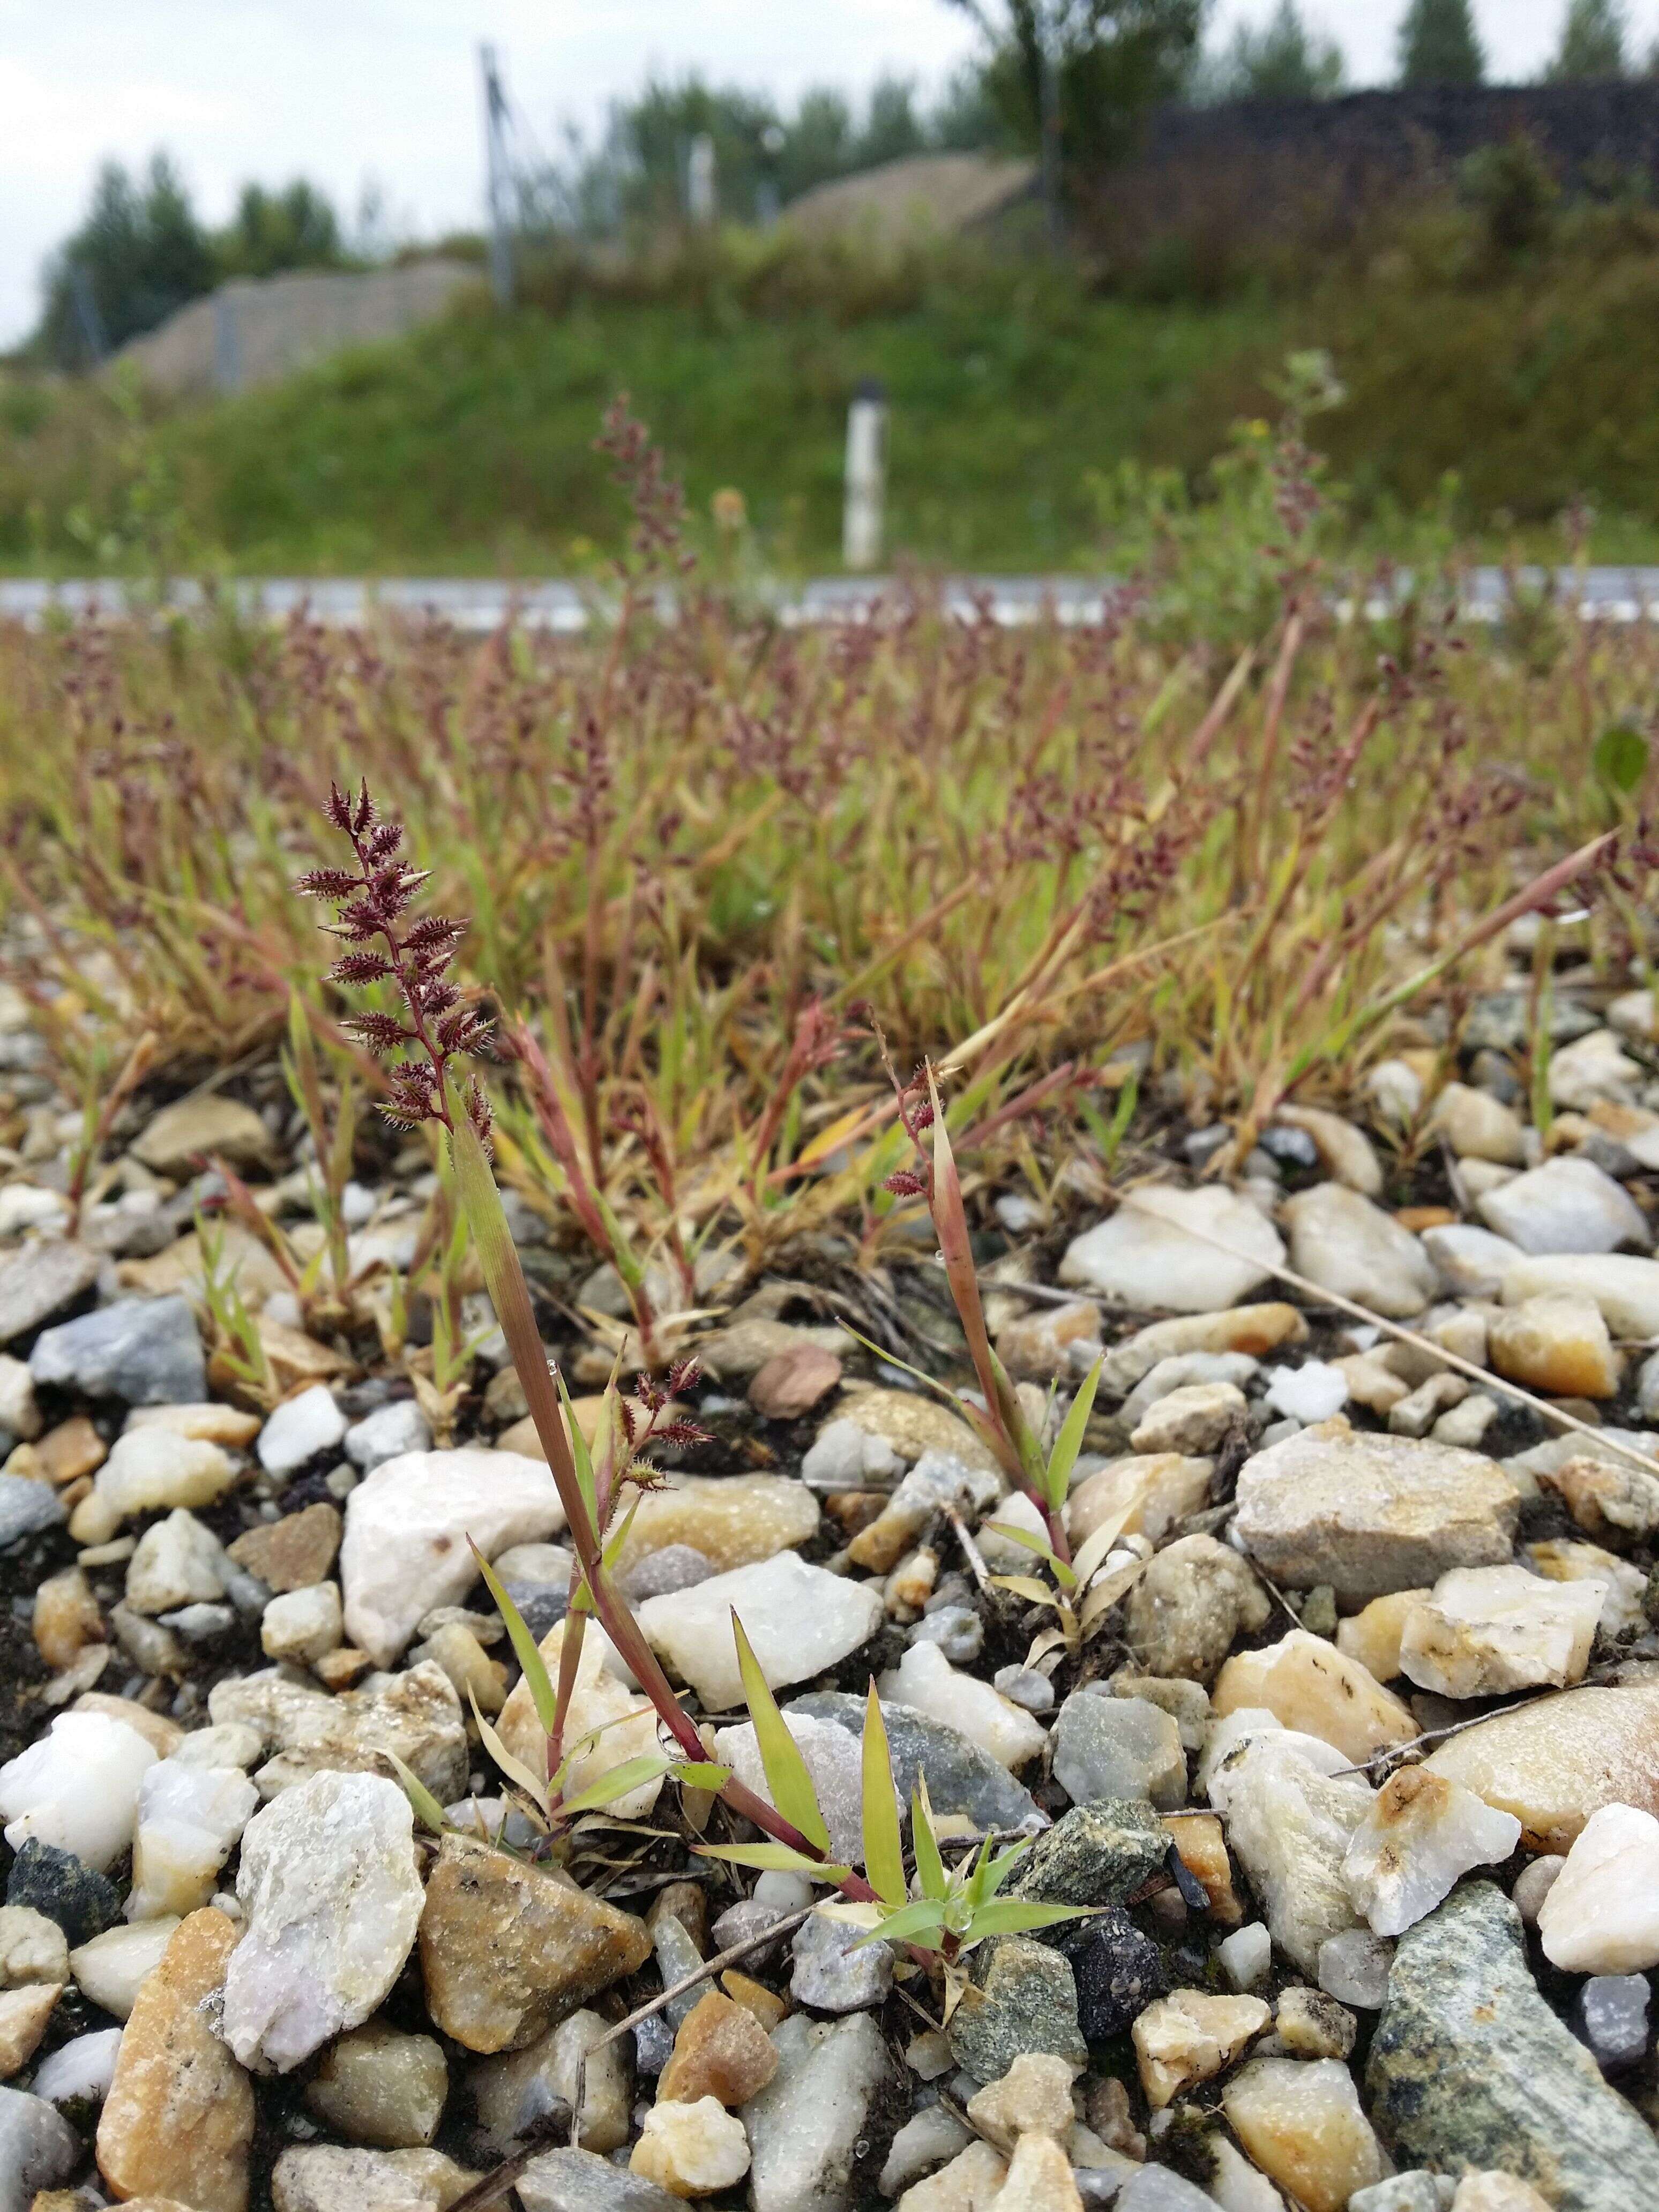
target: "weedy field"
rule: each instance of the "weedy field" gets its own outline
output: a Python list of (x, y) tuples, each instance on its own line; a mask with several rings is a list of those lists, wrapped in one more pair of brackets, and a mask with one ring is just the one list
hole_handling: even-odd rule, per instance
[(0, 633), (0, 1432), (1, 2143), (43, 2190), (83, 2180), (198, 2211), (667, 2212), (689, 2197), (762, 2212), (1129, 2208), (1364, 2204), (1394, 2162), (1505, 2185), (1565, 2172), (1592, 2212), (1659, 2189), (1648, 1997), (1659, 1820), (1659, 1282), (1649, 724), (1659, 639), (1518, 595), (1500, 626), (1462, 627), (1451, 572), (1386, 594), (1327, 562), (1321, 473), (1299, 402), (1278, 432), (1242, 431), (1208, 507), (1149, 507), (1144, 573), (1088, 625), (949, 619), (920, 582), (844, 627), (787, 627), (687, 551), (681, 493), (620, 403), (600, 443), (633, 513), (611, 623), (582, 634), (247, 626), (228, 609)]
[[(599, 1180), (665, 1235), (663, 1163), (696, 1233), (769, 1238), (872, 1196), (892, 1107), (872, 1050), (872, 1009), (902, 1071), (928, 1054), (950, 1073), (952, 1128), (1021, 1162), (1040, 1194), (1073, 1138), (1097, 1149), (1127, 1087), (1261, 1123), (1282, 1097), (1341, 1097), (1403, 1036), (1446, 1039), (1500, 951), (1495, 923), (1543, 872), (1636, 818), (1658, 647), (1646, 626), (1587, 626), (1541, 603), (1497, 630), (1458, 629), (1427, 587), (1383, 623), (1338, 618), (1346, 582), (1321, 561), (1317, 470), (1291, 427), (1278, 442), (1248, 431), (1227, 501), (1151, 527), (1147, 568), (1094, 626), (1011, 629), (942, 619), (923, 583), (851, 628), (783, 629), (684, 568), (676, 491), (636, 427), (616, 431), (639, 516), (619, 623), (598, 639), (504, 631), (480, 642), (435, 629), (246, 629), (233, 617), (6, 635), (0, 702), (10, 968), (92, 1111), (133, 1054), (175, 1085), (240, 1060), (282, 1030), (295, 993), (336, 1047), (338, 1006), (317, 983), (312, 917), (291, 881), (314, 853), (327, 789), (364, 781), (399, 816), (439, 908), (470, 917), (460, 963), (469, 991), (537, 1033)], [(1617, 964), (1641, 939), (1638, 908), (1595, 854), (1572, 896), (1595, 890), (1589, 957)], [(682, 588), (682, 618), (660, 624), (651, 594), (665, 577)], [(520, 1127), (526, 1174), (546, 1170)]]

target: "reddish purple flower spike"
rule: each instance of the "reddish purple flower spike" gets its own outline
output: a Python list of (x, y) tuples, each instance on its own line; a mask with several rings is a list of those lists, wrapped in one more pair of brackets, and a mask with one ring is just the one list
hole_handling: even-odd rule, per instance
[[(447, 973), (467, 927), (465, 921), (428, 915), (402, 927), (400, 919), (428, 878), (396, 856), (404, 837), (402, 824), (380, 819), (365, 781), (355, 798), (332, 785), (325, 811), (330, 823), (350, 838), (357, 869), (316, 868), (297, 879), (295, 891), (325, 900), (337, 909), (329, 931), (355, 947), (332, 963), (329, 979), (349, 988), (389, 982), (403, 1002), (405, 1019), (376, 1008), (354, 1014), (344, 1024), (388, 1069), (388, 1090), (380, 1111), (396, 1127), (412, 1128), (428, 1120), (452, 1125), (445, 1080), (449, 1060), (482, 1048), (492, 1026), (470, 1006)], [(460, 1088), (467, 1115), (486, 1146), (490, 1135), (490, 1107), (477, 1079), (469, 1078)]]

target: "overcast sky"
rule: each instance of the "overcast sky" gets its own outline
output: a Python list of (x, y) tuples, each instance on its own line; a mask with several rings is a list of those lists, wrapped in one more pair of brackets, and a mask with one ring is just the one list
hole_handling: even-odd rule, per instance
[[(969, 19), (942, 0), (0, 0), (0, 345), (15, 342), (35, 317), (40, 260), (80, 217), (96, 163), (108, 155), (137, 163), (161, 145), (175, 154), (206, 217), (222, 219), (240, 180), (309, 175), (352, 210), (366, 179), (376, 181), (401, 228), (419, 234), (477, 221), (481, 176), (475, 50), (483, 38), (501, 48), (512, 95), (547, 144), (565, 118), (592, 126), (611, 97), (636, 87), (648, 71), (699, 71), (788, 96), (823, 81), (861, 91), (886, 70), (913, 75), (929, 88), (974, 48)], [(1534, 75), (1553, 44), (1564, 0), (1474, 0), (1493, 76), (1512, 79)], [(1304, 13), (1340, 39), (1354, 82), (1378, 82), (1389, 74), (1401, 0), (1307, 0)], [(1272, 0), (1217, 0), (1214, 36), (1268, 11)], [(1644, 49), (1659, 27), (1659, 0), (1632, 0), (1634, 39)]]

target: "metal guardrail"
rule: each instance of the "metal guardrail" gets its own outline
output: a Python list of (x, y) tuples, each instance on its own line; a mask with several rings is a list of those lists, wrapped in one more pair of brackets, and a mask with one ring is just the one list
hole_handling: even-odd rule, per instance
[[(530, 627), (573, 634), (615, 617), (615, 590), (572, 582), (404, 577), (381, 579), (240, 579), (213, 588), (248, 617), (281, 623), (301, 611), (325, 626), (356, 626), (379, 611), (474, 632), (489, 632), (512, 617)], [(1482, 566), (1464, 576), (1462, 612), (1472, 621), (1498, 621), (1519, 594), (1535, 597), (1550, 590), (1587, 620), (1623, 623), (1659, 618), (1659, 567), (1502, 570)], [(1049, 616), (1068, 625), (1101, 621), (1119, 580), (1110, 577), (971, 575), (945, 578), (934, 586), (945, 611), (958, 621), (987, 618), (1012, 627)], [(0, 579), (0, 618), (37, 628), (55, 614), (72, 619), (139, 620), (164, 608), (186, 614), (203, 612), (210, 602), (210, 590), (194, 580), (177, 580), (164, 595), (113, 579)], [(908, 588), (902, 580), (890, 577), (824, 578), (766, 595), (781, 620), (792, 624), (860, 622)], [(1371, 618), (1388, 613), (1390, 602), (1374, 597), (1362, 609)], [(674, 598), (666, 590), (657, 596), (658, 612), (672, 619)], [(1347, 617), (1360, 611), (1353, 601), (1341, 601), (1337, 611)], [(1396, 592), (1407, 592), (1412, 578), (1402, 572)]]

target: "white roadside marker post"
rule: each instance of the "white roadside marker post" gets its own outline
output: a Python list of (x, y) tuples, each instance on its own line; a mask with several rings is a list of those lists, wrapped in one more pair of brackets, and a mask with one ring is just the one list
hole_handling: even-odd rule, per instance
[(876, 568), (882, 556), (889, 407), (885, 388), (878, 380), (867, 379), (860, 384), (849, 409), (847, 432), (843, 526), (843, 564), (848, 570), (865, 571)]

